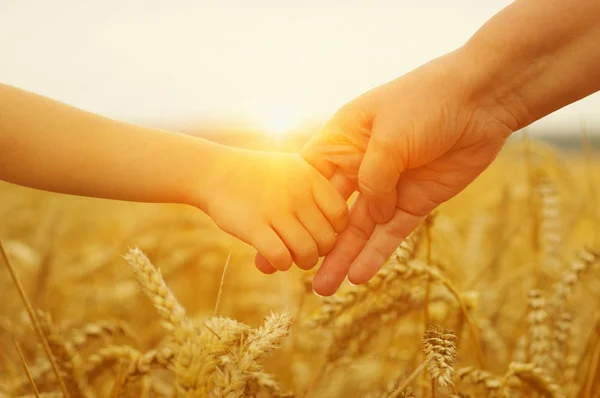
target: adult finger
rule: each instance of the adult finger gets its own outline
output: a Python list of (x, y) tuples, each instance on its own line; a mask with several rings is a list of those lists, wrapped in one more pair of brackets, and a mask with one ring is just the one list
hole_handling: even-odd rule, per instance
[(360, 191), (365, 197), (369, 203), (370, 212), (376, 222), (381, 223), (389, 221), (394, 215), (396, 207), (397, 192), (396, 187), (401, 173), (404, 169), (404, 160), (397, 154), (398, 138), (391, 126), (380, 121), (375, 121), (369, 143), (358, 173), (358, 183)]
[(307, 143), (303, 147), (300, 151), (300, 155), (311, 165), (319, 171), (325, 178), (330, 178), (336, 170), (336, 166), (329, 159), (326, 154), (326, 148), (330, 147), (326, 138), (322, 132), (311, 137)]
[(397, 209), (395, 214), (391, 220), (384, 224), (378, 224), (375, 228), (369, 240), (351, 265), (348, 274), (349, 282), (356, 284), (363, 284), (369, 281), (379, 270), (382, 266), (390, 257), (406, 237), (424, 220), (425, 216), (416, 216), (399, 209)]
[(328, 179), (336, 170), (341, 169), (346, 175), (356, 179), (363, 156), (368, 144), (370, 128), (370, 123), (366, 116), (352, 108), (345, 107), (336, 113), (319, 133), (311, 137), (300, 151), (301, 156)]
[(394, 217), (388, 223), (377, 225), (369, 241), (351, 266), (348, 275), (350, 281), (356, 284), (361, 284), (370, 280), (393, 253), (403, 240), (441, 203), (453, 196), (454, 191), (448, 188), (450, 182), (443, 182), (446, 177), (458, 182), (461, 176), (435, 174), (434, 169), (419, 168), (405, 171), (397, 184), (397, 207)]
[(339, 288), (346, 277), (351, 264), (361, 251), (368, 240), (375, 226), (375, 223), (369, 214), (368, 204), (364, 198), (360, 194), (352, 207), (350, 214), (350, 219), (349, 226), (338, 237), (335, 245), (331, 252), (327, 255), (313, 278), (313, 289), (318, 295), (327, 296), (334, 294)]
[(436, 161), (429, 163), (428, 168), (422, 168), (407, 170), (400, 179), (398, 186), (398, 190), (397, 207), (411, 214), (418, 216), (425, 216), (429, 214), (441, 204), (450, 199), (467, 186), (472, 179), (468, 173), (464, 169), (458, 168), (451, 170), (440, 172), (436, 170)]

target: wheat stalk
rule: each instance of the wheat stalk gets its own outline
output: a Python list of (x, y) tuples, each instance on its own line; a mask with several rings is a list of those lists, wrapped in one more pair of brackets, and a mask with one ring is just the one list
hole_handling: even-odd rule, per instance
[(54, 356), (38, 319), (29, 299), (26, 296), (24, 288), (13, 267), (9, 257), (5, 249), (2, 241), (0, 241), (0, 252), (10, 273), (14, 283), (18, 290), (22, 300), (26, 307), (31, 321), (35, 328), (36, 332), (42, 343), (45, 352), (51, 364), (53, 370), (56, 376), (64, 396), (66, 398), (70, 397), (68, 390), (60, 372)]

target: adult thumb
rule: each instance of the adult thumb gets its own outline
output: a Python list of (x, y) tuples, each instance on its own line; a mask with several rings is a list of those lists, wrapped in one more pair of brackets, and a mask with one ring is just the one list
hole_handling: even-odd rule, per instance
[(404, 161), (399, 157), (396, 149), (398, 144), (397, 137), (392, 136), (390, 131), (383, 131), (374, 126), (365, 155), (359, 169), (358, 178), (360, 192), (362, 193), (369, 204), (370, 213), (375, 222), (380, 224), (388, 222), (393, 216), (395, 212), (397, 201), (397, 184), (401, 173), (404, 169)]

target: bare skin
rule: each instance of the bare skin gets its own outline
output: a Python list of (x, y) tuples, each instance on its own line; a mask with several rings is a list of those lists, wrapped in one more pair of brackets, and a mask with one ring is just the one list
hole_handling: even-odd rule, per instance
[[(236, 150), (178, 134), (116, 122), (4, 85), (0, 85), (0, 178), (18, 184), (63, 193), (133, 201), (187, 203), (207, 212), (221, 228), (257, 248), (256, 267), (267, 273), (290, 268), (292, 260), (303, 269), (313, 268), (319, 256), (327, 255), (313, 282), (314, 291), (325, 296), (335, 293), (346, 276), (354, 284), (366, 283), (378, 270), (398, 245), (431, 211), (460, 192), (491, 164), (510, 134), (556, 110), (600, 90), (600, 2), (593, 0), (517, 0), (485, 24), (464, 46), (364, 94), (342, 107), (324, 128), (301, 152), (307, 163), (300, 156)], [(349, 225), (344, 200), (355, 190), (361, 193), (351, 209)]]
[(251, 245), (278, 270), (287, 270), (294, 261), (299, 267), (310, 268), (334, 246), (336, 234), (347, 226), (348, 206), (331, 183), (299, 155), (261, 152), (231, 148), (186, 135), (143, 127), (107, 119), (47, 98), (6, 85), (0, 85), (0, 179), (38, 189), (75, 195), (142, 202), (179, 203), (195, 206), (207, 213), (221, 229)]
[[(335, 184), (344, 196), (353, 191), (361, 192), (351, 210), (349, 227), (339, 235), (334, 248), (326, 257), (313, 279), (313, 289), (320, 295), (334, 294), (346, 277), (355, 284), (362, 284), (371, 279), (407, 235), (414, 230), (429, 213), (464, 189), (492, 163), (509, 135), (558, 109), (600, 90), (600, 2), (593, 0), (517, 0), (492, 18), (461, 48), (431, 61), (407, 74), (367, 92), (342, 107), (327, 124), (302, 150), (302, 155)], [(259, 254), (256, 265), (263, 271), (269, 271), (269, 265)]]

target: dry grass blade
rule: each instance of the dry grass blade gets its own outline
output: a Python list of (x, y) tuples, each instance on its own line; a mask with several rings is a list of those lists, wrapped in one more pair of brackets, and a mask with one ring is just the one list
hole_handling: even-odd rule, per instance
[(16, 273), (8, 255), (5, 250), (3, 242), (0, 239), (0, 251), (4, 261), (10, 273), (14, 283), (18, 290), (22, 300), (27, 309), (28, 314), (37, 334), (41, 341), (46, 354), (59, 383), (61, 390), (66, 398), (70, 397), (64, 380), (60, 372), (54, 356), (49, 346), (48, 342), (35, 312), (30, 302), (27, 297), (21, 282)]
[(232, 254), (229, 254), (226, 261), (224, 266), (220, 283), (214, 311), (214, 316), (218, 316), (219, 315), (221, 299), (223, 290), (224, 283), (228, 268), (230, 263), (231, 255)]
[(20, 346), (14, 336), (13, 337), (13, 341), (24, 369), (30, 382), (32, 388), (37, 398), (38, 396), (39, 398), (39, 392), (37, 388), (36, 384), (33, 378), (26, 360), (20, 347)]

